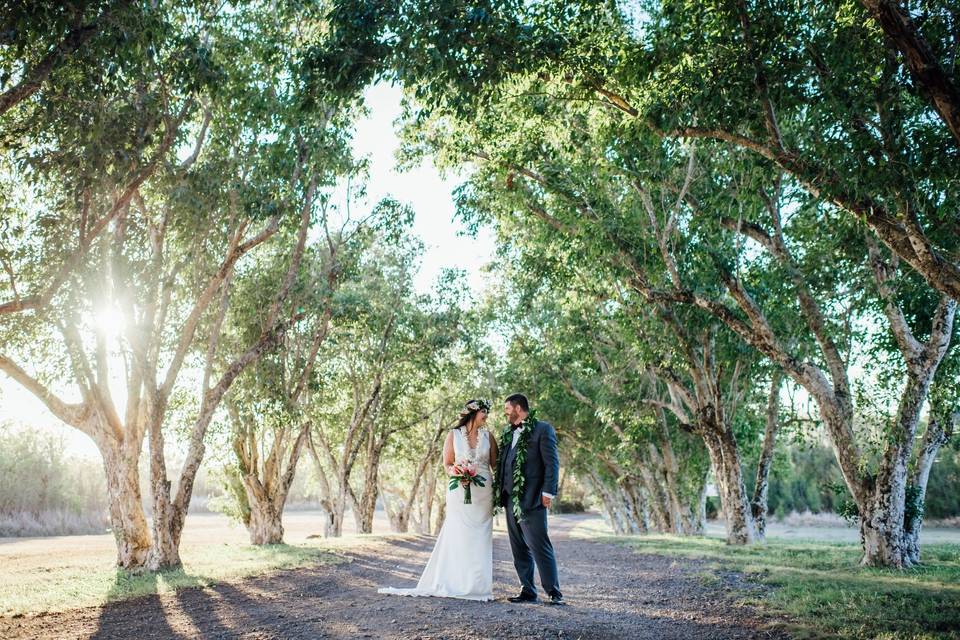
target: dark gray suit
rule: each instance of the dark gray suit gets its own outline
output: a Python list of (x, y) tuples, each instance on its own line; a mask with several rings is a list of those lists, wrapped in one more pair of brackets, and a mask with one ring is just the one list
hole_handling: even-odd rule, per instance
[(540, 500), (543, 492), (556, 496), (558, 489), (559, 463), (556, 433), (553, 427), (547, 422), (537, 420), (529, 437), (523, 471), (524, 481), (523, 493), (520, 497), (522, 517), (518, 523), (513, 512), (512, 498), (513, 490), (513, 468), (516, 452), (512, 446), (500, 453), (497, 472), (502, 490), (499, 499), (506, 512), (507, 527), (515, 566), (524, 592), (533, 595), (537, 593), (534, 583), (534, 562), (539, 571), (541, 584), (548, 595), (560, 595), (556, 558), (547, 532), (547, 511)]

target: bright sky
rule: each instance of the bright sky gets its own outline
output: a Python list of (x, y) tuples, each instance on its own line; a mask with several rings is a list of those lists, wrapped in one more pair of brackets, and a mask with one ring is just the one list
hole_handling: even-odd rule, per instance
[(412, 232), (424, 241), (427, 249), (422, 268), (418, 274), (417, 287), (422, 292), (427, 292), (443, 268), (456, 267), (466, 270), (472, 290), (476, 292), (484, 287), (482, 267), (494, 258), (494, 240), (491, 230), (482, 230), (476, 239), (461, 234), (464, 228), (459, 220), (454, 220), (454, 208), (452, 192), (458, 183), (443, 180), (432, 165), (427, 163), (416, 169), (400, 173), (393, 170), (399, 141), (394, 130), (394, 121), (400, 114), (401, 88), (378, 83), (366, 91), (365, 98), (370, 111), (369, 117), (358, 123), (354, 141), (355, 154), (369, 156), (371, 178), (368, 187), (368, 198), (371, 205), (388, 195), (412, 206), (416, 214)]
[[(358, 123), (354, 143), (355, 153), (370, 158), (370, 178), (367, 188), (369, 206), (388, 195), (411, 206), (417, 214), (411, 232), (422, 239), (426, 249), (421, 268), (417, 274), (416, 287), (422, 293), (428, 293), (442, 269), (455, 267), (466, 271), (471, 289), (478, 293), (485, 285), (482, 267), (494, 258), (494, 242), (492, 233), (487, 231), (474, 238), (462, 235), (463, 225), (454, 219), (452, 192), (457, 183), (443, 180), (434, 167), (428, 164), (401, 174), (393, 170), (399, 141), (394, 130), (394, 122), (400, 114), (401, 89), (384, 84), (369, 87), (365, 95), (370, 115)], [(0, 373), (0, 422), (9, 420), (64, 436), (70, 454), (99, 459), (99, 453), (88, 437), (60, 423), (37, 399)]]

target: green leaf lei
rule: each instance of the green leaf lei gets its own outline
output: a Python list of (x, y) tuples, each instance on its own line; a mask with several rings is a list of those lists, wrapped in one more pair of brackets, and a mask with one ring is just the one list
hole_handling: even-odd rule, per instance
[[(525, 481), (523, 470), (530, 436), (536, 424), (535, 411), (531, 410), (523, 422), (517, 444), (513, 467), (512, 509), (518, 523), (523, 519), (520, 503), (524, 488)], [(509, 427), (501, 433), (499, 456), (505, 456), (509, 452), (512, 441), (513, 430)], [(493, 490), (494, 500), (494, 516), (499, 512), (500, 480), (498, 472), (495, 477)]]

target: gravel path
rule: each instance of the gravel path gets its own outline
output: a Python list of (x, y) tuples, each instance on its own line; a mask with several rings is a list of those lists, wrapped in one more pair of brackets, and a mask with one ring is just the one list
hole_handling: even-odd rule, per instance
[(0, 638), (139, 638), (240, 638), (251, 640), (298, 638), (394, 638), (430, 640), (519, 639), (705, 639), (788, 638), (783, 632), (772, 629), (771, 621), (737, 601), (761, 589), (737, 574), (713, 572), (696, 560), (637, 554), (623, 546), (568, 538), (562, 526), (552, 534), (560, 563), (561, 586), (569, 603), (565, 608), (541, 604), (515, 605), (504, 600), (518, 590), (506, 537), (499, 532), (494, 539), (494, 603), (482, 603), (439, 598), (409, 598), (376, 594), (377, 586), (413, 586), (432, 549), (433, 538), (411, 536), (372, 541), (362, 548), (346, 551), (350, 563), (305, 567), (203, 588), (185, 589), (170, 595), (145, 597), (92, 608), (21, 618), (0, 618)]

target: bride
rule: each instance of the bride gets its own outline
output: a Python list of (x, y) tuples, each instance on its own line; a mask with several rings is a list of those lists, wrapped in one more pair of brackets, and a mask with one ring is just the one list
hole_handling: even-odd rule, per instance
[(435, 596), (477, 600), (492, 600), (492, 495), (493, 471), (496, 467), (497, 449), (495, 439), (485, 426), (491, 406), (486, 400), (470, 400), (462, 410), (456, 427), (446, 436), (443, 452), (443, 466), (448, 476), (455, 476), (454, 465), (465, 460), (476, 463), (478, 474), (486, 479), (483, 487), (471, 486), (472, 504), (464, 504), (464, 489), (462, 483), (446, 493), (446, 517), (426, 567), (415, 588), (380, 588), (379, 593), (413, 596)]

